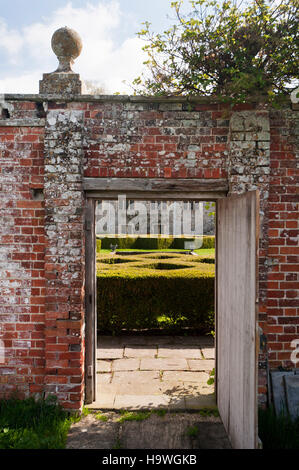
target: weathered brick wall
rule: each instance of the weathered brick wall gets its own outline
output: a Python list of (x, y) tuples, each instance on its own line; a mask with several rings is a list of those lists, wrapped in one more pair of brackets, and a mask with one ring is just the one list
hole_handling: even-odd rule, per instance
[(267, 311), (269, 362), (271, 368), (282, 365), (288, 367), (293, 367), (290, 358), (290, 342), (299, 337), (298, 292), (299, 285), (298, 281), (299, 265), (298, 222), (299, 218), (298, 203), (298, 143), (299, 125), (298, 114), (287, 110), (285, 112), (275, 111), (270, 112), (271, 134), (271, 166), (268, 214), (269, 237), (268, 260)]
[[(45, 284), (44, 261), (45, 244), (44, 225), (44, 204), (39, 194), (43, 187), (43, 173), (44, 169), (43, 146), (44, 129), (40, 120), (36, 119), (36, 108), (33, 102), (17, 102), (9, 105), (10, 119), (0, 123), (0, 212), (1, 216), (0, 237), (0, 334), (5, 347), (5, 364), (1, 364), (0, 385), (0, 397), (5, 393), (14, 391), (17, 385), (20, 396), (24, 397), (31, 393), (42, 392), (45, 361), (44, 323), (45, 305)], [(23, 125), (22, 120), (27, 120), (27, 125)]]
[(45, 335), (46, 339), (45, 350), (45, 391), (56, 395), (61, 403), (67, 408), (79, 408), (82, 404), (84, 384), (84, 356), (83, 352), (84, 320), (84, 248), (85, 244), (84, 231), (84, 198), (82, 182), (83, 170), (82, 136), (83, 116), (82, 111), (57, 109), (48, 111), (45, 130), (45, 146), (44, 150), (45, 162), (44, 192), (45, 202), (45, 231), (46, 239), (45, 262), (45, 291), (46, 299), (45, 322)]
[(141, 102), (108, 102), (89, 104), (85, 113), (87, 130), (85, 142), (85, 176), (96, 177), (114, 177), (185, 178), (225, 178), (227, 174), (227, 167), (229, 120), (225, 118), (227, 106), (218, 104), (169, 103)]
[(296, 197), (296, 136), (298, 132), (298, 118), (289, 103), (281, 110), (272, 110), (265, 106), (239, 105), (232, 110), (227, 104), (164, 100), (112, 97), (103, 99), (78, 97), (75, 101), (36, 96), (29, 98), (9, 98), (1, 101), (0, 140), (1, 164), (0, 168), (1, 212), (0, 285), (1, 326), (6, 348), (6, 365), (1, 367), (1, 393), (11, 392), (17, 386), (23, 396), (36, 392), (56, 393), (65, 407), (80, 408), (83, 402), (84, 376), (84, 194), (82, 188), (82, 177), (189, 178), (227, 179), (230, 194), (259, 188), (261, 195), (261, 235), (259, 255), (259, 322), (268, 342), (267, 347), (260, 355), (260, 377), (259, 392), (263, 401), (266, 391), (266, 365), (290, 367), (291, 341), (299, 335), (298, 295), (298, 203)]

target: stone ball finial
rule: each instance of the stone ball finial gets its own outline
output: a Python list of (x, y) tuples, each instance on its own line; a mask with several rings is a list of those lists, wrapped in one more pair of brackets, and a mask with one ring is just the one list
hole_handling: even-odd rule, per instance
[(59, 65), (56, 72), (73, 72), (71, 67), (75, 59), (80, 55), (82, 48), (82, 42), (79, 34), (75, 31), (67, 27), (62, 27), (54, 32), (51, 42), (51, 46), (59, 61)]

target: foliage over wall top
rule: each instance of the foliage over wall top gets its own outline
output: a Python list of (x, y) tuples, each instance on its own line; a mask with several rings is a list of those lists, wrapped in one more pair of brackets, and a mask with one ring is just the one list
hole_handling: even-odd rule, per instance
[(146, 74), (134, 80), (133, 87), (136, 94), (173, 95), (204, 95), (222, 97), (237, 102), (244, 101), (252, 94), (268, 95), (270, 101), (276, 102), (280, 95), (289, 94), (298, 84), (298, 0), (287, 0), (279, 2), (270, 0), (250, 0), (245, 4), (241, 1), (225, 0), (221, 3), (211, 0), (190, 0), (191, 12), (182, 14), (183, 0), (170, 3), (176, 14), (176, 20), (172, 27), (160, 34), (154, 34), (150, 29), (150, 23), (144, 22), (144, 29), (137, 34), (146, 40), (144, 48), (148, 55)]

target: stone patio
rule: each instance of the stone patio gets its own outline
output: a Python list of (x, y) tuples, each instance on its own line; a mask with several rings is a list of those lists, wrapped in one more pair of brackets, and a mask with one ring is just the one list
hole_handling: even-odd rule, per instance
[(207, 407), (212, 408), (216, 406), (214, 391), (214, 385), (206, 384), (215, 365), (214, 339), (206, 336), (125, 336), (117, 337), (99, 336), (97, 352), (97, 401), (87, 407), (95, 409), (112, 410), (127, 409), (131, 410), (163, 408), (173, 411), (178, 410), (196, 410)]

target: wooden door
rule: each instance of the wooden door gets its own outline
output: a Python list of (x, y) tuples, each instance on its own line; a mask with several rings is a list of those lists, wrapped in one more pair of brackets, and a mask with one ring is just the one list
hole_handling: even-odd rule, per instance
[(96, 246), (95, 223), (95, 201), (91, 198), (86, 200), (85, 217), (85, 404), (91, 404), (96, 398), (96, 358), (97, 336), (96, 298)]
[(256, 340), (256, 315), (258, 292), (257, 280), (258, 274), (257, 252), (258, 248), (259, 215), (259, 199), (257, 190), (240, 195), (228, 197), (217, 201), (217, 231), (216, 302), (216, 349), (217, 353), (216, 364), (216, 383), (217, 403), (220, 414), (233, 448), (242, 449), (252, 449), (257, 447), (257, 363)]

